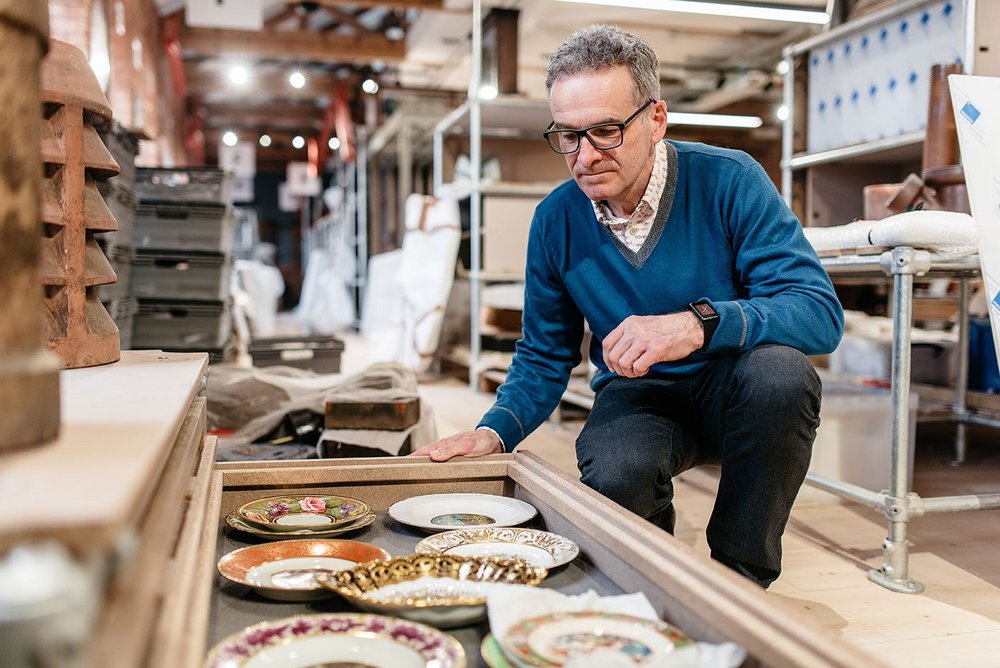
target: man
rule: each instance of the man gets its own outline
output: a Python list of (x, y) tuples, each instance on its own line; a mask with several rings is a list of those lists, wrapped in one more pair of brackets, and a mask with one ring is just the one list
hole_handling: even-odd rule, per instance
[(550, 58), (547, 84), (553, 121), (545, 136), (552, 149), (564, 155), (573, 179), (561, 185), (537, 207), (529, 236), (522, 337), (505, 383), (477, 430), (442, 439), (413, 453), (442, 461), (458, 455), (478, 456), (512, 450), (556, 408), (579, 354), (584, 319), (594, 333), (590, 354), (599, 371), (593, 381), (596, 403), (575, 446), (583, 483), (670, 532), (674, 525), (672, 476), (701, 462), (721, 462), (719, 493), (706, 533), (714, 558), (766, 587), (780, 574), (780, 538), (808, 466), (819, 417), (821, 385), (806, 355), (832, 351), (842, 334), (843, 313), (830, 282), (795, 219), (760, 165), (744, 153), (693, 143), (664, 141), (668, 107), (659, 97), (658, 60), (641, 38), (611, 26), (593, 26), (573, 34)]

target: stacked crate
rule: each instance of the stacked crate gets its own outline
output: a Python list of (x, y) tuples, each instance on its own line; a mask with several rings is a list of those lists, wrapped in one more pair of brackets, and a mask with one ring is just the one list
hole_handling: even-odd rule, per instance
[(122, 349), (132, 349), (132, 336), (134, 321), (138, 306), (137, 301), (130, 295), (130, 280), (134, 255), (134, 226), (138, 203), (135, 193), (135, 160), (139, 149), (138, 138), (115, 120), (98, 128), (98, 132), (120, 169), (118, 176), (98, 183), (98, 188), (119, 225), (118, 229), (99, 236), (98, 243), (108, 258), (117, 276), (115, 283), (97, 287), (97, 296), (108, 310), (119, 329)]
[(200, 351), (209, 353), (211, 361), (223, 361), (231, 332), (231, 304), (229, 298), (229, 277), (232, 265), (233, 218), (229, 200), (230, 179), (222, 170), (206, 168), (168, 169), (137, 169), (136, 193), (139, 201), (135, 223), (135, 256), (132, 267), (131, 295), (139, 300), (133, 344), (138, 348), (152, 348), (175, 351)]

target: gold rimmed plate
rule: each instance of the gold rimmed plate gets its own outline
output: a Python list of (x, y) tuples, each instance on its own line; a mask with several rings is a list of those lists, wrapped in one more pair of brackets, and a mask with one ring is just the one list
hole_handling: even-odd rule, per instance
[(292, 601), (313, 600), (333, 595), (331, 591), (319, 585), (315, 579), (318, 574), (342, 571), (370, 561), (391, 558), (386, 551), (371, 544), (350, 540), (304, 539), (254, 545), (235, 550), (224, 556), (218, 563), (218, 571), (225, 577), (235, 583), (251, 587), (260, 595), (277, 600)]
[(441, 555), (411, 555), (383, 561), (376, 561), (337, 573), (318, 575), (317, 582), (339, 594), (363, 610), (407, 618), (445, 628), (470, 624), (485, 619), (487, 594), (495, 588), (511, 584), (537, 586), (547, 575), (547, 570), (519, 561), (502, 561)]
[(243, 520), (237, 513), (233, 512), (226, 517), (227, 524), (234, 529), (269, 541), (282, 541), (301, 538), (331, 538), (362, 529), (374, 523), (377, 517), (374, 512), (370, 512), (351, 523), (338, 525), (330, 529), (324, 530), (311, 530), (305, 529), (297, 531), (277, 532), (259, 528)]
[(354, 498), (324, 495), (285, 495), (258, 499), (245, 504), (238, 509), (237, 513), (243, 521), (262, 529), (274, 532), (313, 531), (322, 531), (355, 521), (370, 511), (366, 504)]

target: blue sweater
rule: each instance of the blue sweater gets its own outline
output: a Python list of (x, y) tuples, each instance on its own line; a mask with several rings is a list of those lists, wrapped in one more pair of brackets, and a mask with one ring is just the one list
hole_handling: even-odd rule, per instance
[(590, 201), (573, 180), (560, 185), (536, 207), (528, 241), (522, 339), (518, 343), (506, 383), (498, 389), (496, 402), (479, 423), (498, 432), (509, 452), (549, 416), (560, 400), (572, 368), (578, 363), (585, 319), (593, 334), (589, 356), (599, 369), (591, 384), (596, 391), (616, 376), (604, 364), (601, 341), (629, 315), (663, 315), (686, 310), (688, 303), (706, 297), (721, 317), (707, 352), (695, 352), (683, 360), (653, 365), (647, 377), (684, 378), (693, 376), (713, 359), (767, 344), (782, 344), (812, 355), (834, 350), (843, 330), (843, 313), (831, 283), (793, 213), (787, 207), (762, 167), (746, 153), (694, 143), (667, 141), (669, 173), (657, 216), (644, 246), (634, 254), (597, 220)]

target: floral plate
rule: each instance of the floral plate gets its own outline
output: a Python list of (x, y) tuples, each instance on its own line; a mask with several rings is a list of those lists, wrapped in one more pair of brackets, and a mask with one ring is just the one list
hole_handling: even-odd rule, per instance
[(389, 508), (389, 515), (399, 522), (434, 532), (454, 529), (504, 527), (521, 524), (533, 518), (537, 513), (537, 509), (527, 502), (509, 497), (476, 493), (451, 493), (414, 496), (395, 503)]
[(234, 529), (247, 533), (259, 538), (272, 541), (280, 541), (301, 538), (331, 538), (367, 527), (375, 521), (377, 517), (374, 512), (370, 512), (358, 519), (348, 524), (340, 524), (328, 529), (302, 529), (295, 531), (278, 532), (259, 528), (242, 519), (238, 513), (234, 512), (226, 517), (227, 524)]
[(522, 528), (488, 528), (484, 529), (465, 529), (449, 531), (427, 537), (418, 543), (414, 551), (419, 554), (443, 554), (472, 557), (485, 557), (499, 559), (519, 559), (536, 566), (551, 569), (572, 561), (579, 553), (579, 548), (574, 542), (560, 535), (539, 530)]
[(486, 594), (493, 588), (511, 584), (537, 586), (547, 575), (546, 569), (532, 566), (522, 561), (501, 561), (445, 555), (411, 555), (383, 561), (370, 562), (348, 570), (316, 576), (319, 583), (341, 595), (354, 605), (367, 611), (407, 618), (445, 628), (469, 624), (486, 618)]
[(487, 633), (484, 638), (480, 646), (480, 653), (484, 661), (489, 668), (514, 668), (513, 664), (507, 658), (499, 642), (492, 633)]
[(265, 530), (283, 532), (306, 530), (313, 531), (329, 529), (358, 519), (369, 512), (369, 507), (361, 501), (345, 497), (331, 496), (305, 496), (289, 495), (280, 497), (270, 497), (256, 500), (243, 505), (237, 511), (240, 518), (249, 523)]
[(555, 613), (522, 620), (509, 628), (502, 642), (504, 648), (516, 662), (526, 665), (546, 668), (562, 665), (572, 658), (599, 653), (611, 653), (630, 660), (636, 666), (660, 666), (664, 661), (666, 656), (677, 649), (691, 645), (694, 641), (681, 631), (659, 620), (654, 621), (626, 615), (588, 611)]
[(463, 668), (466, 664), (464, 651), (459, 642), (452, 637), (425, 625), (376, 615), (341, 613), (299, 616), (261, 623), (247, 628), (217, 644), (210, 652), (205, 663), (206, 668), (261, 668), (268, 666), (362, 665), (373, 668)]
[(235, 550), (224, 556), (218, 563), (218, 570), (225, 577), (235, 583), (251, 587), (260, 595), (277, 600), (294, 601), (314, 600), (334, 594), (319, 585), (314, 577), (318, 574), (344, 570), (372, 560), (391, 558), (385, 550), (366, 543), (347, 540), (304, 539), (254, 545)]

